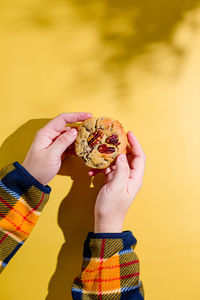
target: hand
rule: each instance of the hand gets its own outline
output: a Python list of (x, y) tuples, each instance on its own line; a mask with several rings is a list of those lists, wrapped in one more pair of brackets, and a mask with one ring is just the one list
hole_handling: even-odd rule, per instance
[(59, 115), (53, 119), (37, 132), (34, 140), (28, 152), (22, 165), (31, 175), (44, 185), (47, 185), (54, 177), (58, 172), (61, 166), (62, 158), (61, 160), (62, 155), (69, 145), (70, 146), (75, 140), (77, 135), (77, 131), (75, 128), (65, 127), (67, 123), (72, 123), (85, 120), (93, 116), (89, 113), (79, 112), (77, 113), (63, 113)]
[(122, 232), (124, 220), (129, 208), (138, 192), (141, 188), (143, 183), (143, 176), (144, 174), (146, 157), (141, 146), (136, 138), (130, 130), (127, 135), (130, 146), (127, 147), (127, 154), (121, 154), (117, 157), (115, 165), (106, 169), (98, 170), (93, 169), (88, 172), (89, 175), (95, 175), (101, 172), (105, 172), (105, 184), (99, 192), (96, 200), (94, 212), (95, 218), (94, 233), (103, 232)]

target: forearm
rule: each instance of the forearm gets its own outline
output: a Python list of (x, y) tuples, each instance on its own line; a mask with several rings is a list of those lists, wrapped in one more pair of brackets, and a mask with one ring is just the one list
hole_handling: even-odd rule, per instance
[(39, 182), (21, 165), (17, 162), (6, 166), (0, 170), (0, 271), (1, 273), (10, 260), (23, 244), (29, 235), (36, 223), (44, 207), (48, 200), (51, 189), (49, 186), (44, 186)]
[(88, 235), (84, 245), (83, 262), (81, 274), (73, 280), (72, 293), (73, 299), (82, 299), (83, 295), (88, 297), (86, 299), (94, 299), (98, 294), (100, 300), (107, 296), (111, 299), (132, 299), (143, 300), (144, 296), (143, 287), (139, 277), (139, 261), (137, 256), (134, 251), (134, 248), (136, 244), (136, 240), (130, 231), (125, 231), (121, 233), (94, 233), (90, 232)]

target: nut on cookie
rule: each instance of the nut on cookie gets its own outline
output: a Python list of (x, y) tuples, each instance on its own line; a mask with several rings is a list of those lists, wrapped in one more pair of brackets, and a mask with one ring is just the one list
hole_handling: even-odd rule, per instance
[(97, 118), (93, 117), (82, 122), (78, 129), (78, 133), (75, 142), (75, 150), (76, 154), (84, 160), (86, 165), (91, 168), (102, 169), (109, 167), (115, 160), (118, 155), (122, 153), (126, 153), (126, 149), (128, 141), (126, 133), (123, 128), (120, 122), (111, 118), (107, 117), (101, 117)]

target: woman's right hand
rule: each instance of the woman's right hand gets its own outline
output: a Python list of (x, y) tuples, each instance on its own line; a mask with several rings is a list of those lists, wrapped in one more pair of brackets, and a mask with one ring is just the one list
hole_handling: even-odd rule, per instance
[(127, 134), (128, 141), (131, 146), (127, 146), (127, 154), (121, 154), (117, 157), (115, 165), (103, 170), (98, 170), (92, 169), (88, 173), (91, 177), (103, 171), (105, 175), (105, 185), (101, 189), (98, 194), (95, 205), (95, 220), (94, 231), (95, 233), (102, 232), (122, 232), (123, 225), (125, 217), (136, 195), (141, 188), (143, 183), (143, 178), (145, 167), (146, 157), (140, 144), (137, 139), (130, 130)]

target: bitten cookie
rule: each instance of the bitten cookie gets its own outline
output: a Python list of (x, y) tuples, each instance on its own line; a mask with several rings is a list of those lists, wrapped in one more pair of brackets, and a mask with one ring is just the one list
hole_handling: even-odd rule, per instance
[(126, 147), (128, 142), (126, 134), (120, 122), (107, 117), (100, 117), (98, 118), (91, 118), (86, 120), (80, 125), (75, 143), (75, 150), (76, 154), (84, 160), (87, 166), (91, 168), (102, 169), (106, 168), (112, 164), (118, 155), (122, 153), (126, 153)]

